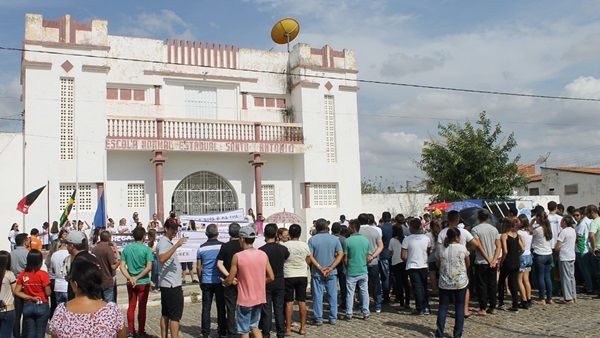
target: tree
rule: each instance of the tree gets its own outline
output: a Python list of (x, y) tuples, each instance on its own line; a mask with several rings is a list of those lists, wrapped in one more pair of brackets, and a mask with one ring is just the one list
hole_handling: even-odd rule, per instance
[(471, 122), (467, 122), (463, 125), (451, 123), (446, 126), (438, 124), (439, 139), (430, 138), (424, 145), (418, 166), (427, 175), (426, 182), (437, 201), (451, 201), (465, 199), (494, 199), (501, 198), (511, 195), (515, 187), (522, 187), (526, 185), (526, 181), (517, 171), (517, 163), (520, 158), (519, 154), (511, 160), (510, 153), (517, 145), (513, 133), (503, 138), (500, 123), (494, 126), (484, 111), (480, 115), (475, 127)]

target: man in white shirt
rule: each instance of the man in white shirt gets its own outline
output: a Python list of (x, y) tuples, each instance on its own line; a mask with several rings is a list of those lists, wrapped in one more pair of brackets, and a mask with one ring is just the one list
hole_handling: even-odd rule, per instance
[(423, 233), (421, 229), (421, 223), (420, 219), (416, 218), (410, 221), (409, 227), (411, 235), (405, 238), (402, 244), (402, 258), (406, 263), (406, 269), (409, 274), (415, 295), (416, 308), (412, 313), (418, 315), (428, 315), (430, 311), (429, 307), (427, 289), (427, 285), (428, 267), (427, 260), (429, 252), (433, 244), (428, 236)]
[[(501, 244), (500, 235), (496, 227), (488, 223), (489, 214), (487, 210), (481, 209), (478, 213), (478, 220), (480, 223), (472, 229), (472, 236), (479, 241), (483, 250), (477, 252), (475, 260), (475, 274), (479, 303), (479, 314), (484, 315), (488, 313), (492, 313), (496, 305), (497, 279), (496, 265), (501, 251)], [(491, 259), (486, 253), (494, 254)]]
[(557, 214), (557, 203), (553, 201), (549, 201), (547, 205), (549, 213), (548, 216), (548, 221), (550, 222), (552, 233), (552, 238), (551, 243), (553, 249), (556, 244), (558, 235), (561, 230), (560, 224), (563, 217)]
[(591, 259), (590, 249), (588, 239), (589, 228), (592, 220), (588, 216), (589, 210), (583, 206), (582, 208), (577, 209), (573, 212), (573, 216), (578, 223), (576, 227), (577, 240), (577, 244), (575, 248), (576, 260), (576, 266), (584, 282), (584, 286), (586, 294), (593, 294), (593, 285)]

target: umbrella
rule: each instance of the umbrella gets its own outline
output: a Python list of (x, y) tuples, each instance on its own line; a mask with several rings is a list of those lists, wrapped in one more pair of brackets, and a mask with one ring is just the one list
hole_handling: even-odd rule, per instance
[(452, 206), (452, 204), (447, 202), (442, 202), (438, 203), (430, 204), (426, 209), (429, 211), (433, 211), (438, 209), (442, 211), (444, 211)]
[(268, 223), (274, 223), (279, 224), (284, 223), (303, 223), (304, 221), (301, 217), (293, 213), (284, 211), (273, 214), (266, 218), (265, 222)]
[(458, 202), (453, 202), (449, 208), (445, 211), (457, 210), (455, 211), (460, 211), (467, 208), (471, 208), (476, 207), (474, 208), (479, 208), (482, 206), (472, 201), (456, 201)]
[[(472, 227), (480, 223), (479, 222), (477, 216), (478, 212), (484, 208), (478, 207), (470, 207), (460, 211), (459, 214), (463, 222), (466, 227)], [(489, 215), (488, 223), (493, 225), (498, 228), (500, 223), (495, 215), (488, 211)]]

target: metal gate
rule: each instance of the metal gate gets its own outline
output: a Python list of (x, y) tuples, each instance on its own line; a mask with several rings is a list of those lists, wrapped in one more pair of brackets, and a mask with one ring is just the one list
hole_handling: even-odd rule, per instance
[(224, 212), (238, 209), (237, 195), (232, 187), (226, 179), (214, 173), (206, 171), (201, 171), (192, 174), (186, 177), (179, 183), (174, 192), (172, 198), (172, 210), (178, 215), (186, 214), (189, 215), (201, 215)]

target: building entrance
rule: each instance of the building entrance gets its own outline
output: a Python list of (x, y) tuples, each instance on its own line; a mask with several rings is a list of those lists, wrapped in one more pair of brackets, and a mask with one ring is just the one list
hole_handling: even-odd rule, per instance
[(172, 196), (172, 200), (171, 209), (178, 215), (202, 215), (225, 212), (238, 209), (238, 205), (237, 194), (229, 182), (221, 176), (211, 172), (205, 171), (201, 171), (192, 174), (184, 178), (177, 186)]

